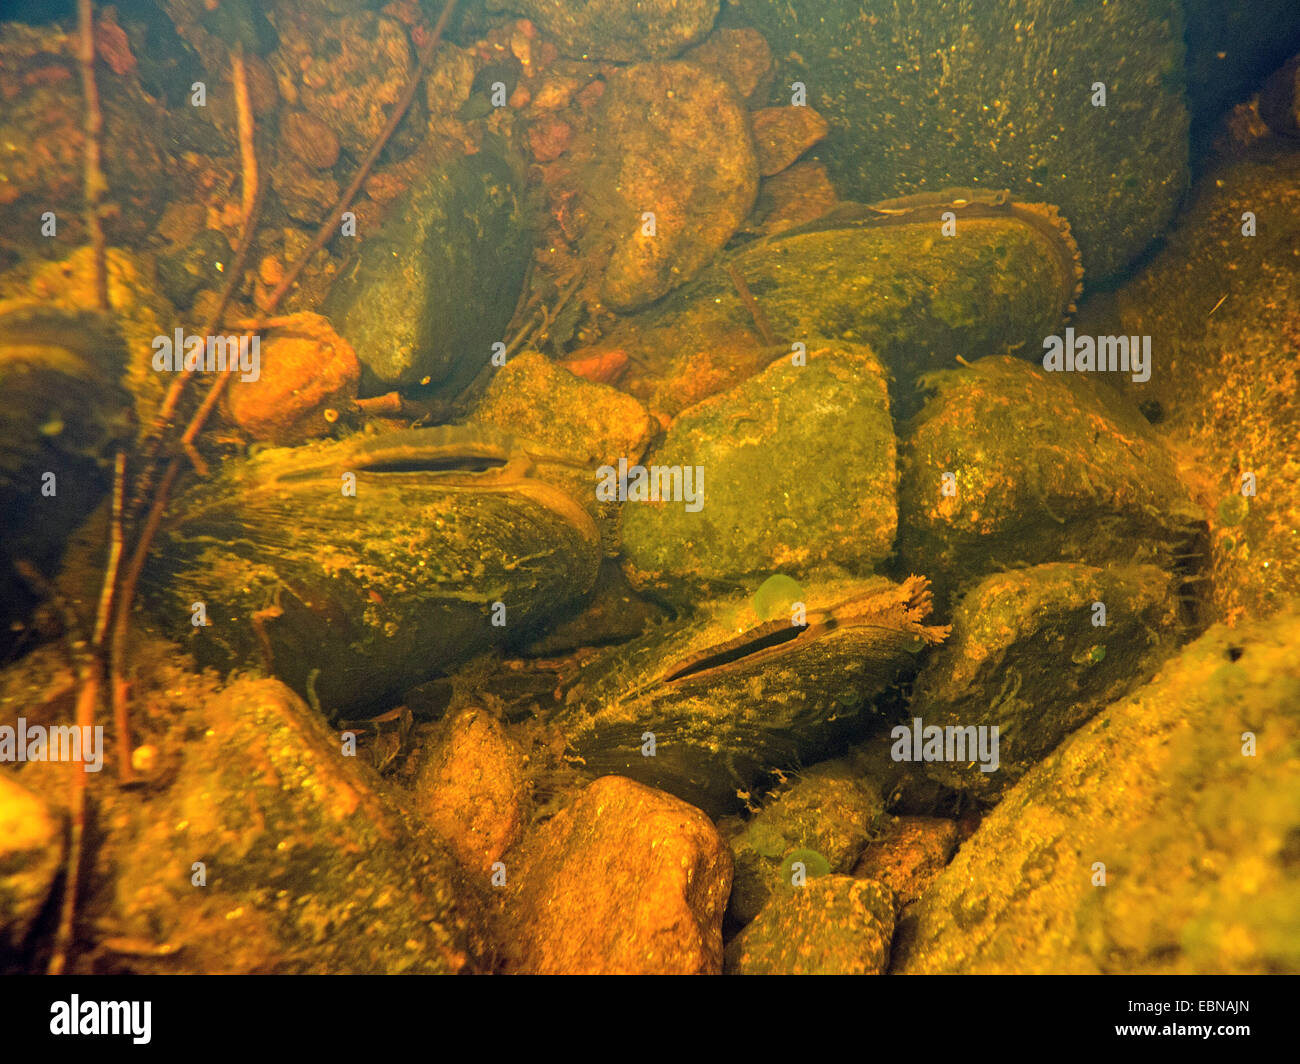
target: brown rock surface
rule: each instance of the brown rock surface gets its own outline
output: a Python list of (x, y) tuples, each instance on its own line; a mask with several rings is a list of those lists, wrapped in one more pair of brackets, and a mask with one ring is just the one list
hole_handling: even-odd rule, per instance
[(598, 778), (569, 806), (527, 840), (513, 862), (505, 916), (509, 926), (507, 970), (519, 973), (718, 974), (722, 964), (721, 922), (731, 884), (732, 862), (728, 848), (704, 814), (676, 798), (619, 776)]
[(517, 840), (522, 829), (527, 797), (527, 787), (521, 765), (522, 754), (497, 719), (481, 708), (466, 708), (449, 720), (440, 738), (428, 749), (415, 784), (414, 810), (445, 839), (457, 858), (469, 869), (490, 875), (492, 865)]
[(758, 156), (760, 174), (765, 177), (777, 174), (788, 168), (805, 152), (827, 135), (830, 126), (823, 117), (810, 107), (805, 106), (765, 107), (752, 115), (753, 133)]
[(330, 424), (324, 412), (345, 405), (356, 397), (361, 367), (352, 347), (334, 331), (328, 320), (321, 315), (303, 312), (283, 320), (261, 347), (260, 375), (257, 380), (233, 379), (227, 392), (226, 411), (234, 423), (256, 440), (288, 445), (327, 434)]
[(853, 869), (853, 876), (877, 881), (892, 890), (897, 905), (901, 907), (915, 900), (943, 870), (952, 856), (957, 844), (957, 824), (950, 820), (928, 817), (905, 816), (896, 818), (879, 839), (869, 844)]
[(889, 891), (873, 881), (834, 874), (806, 880), (805, 885), (778, 895), (726, 948), (727, 974), (805, 975), (820, 974), (851, 975), (884, 974), (888, 965), (894, 921)]
[[(752, 209), (757, 193), (757, 160), (744, 109), (733, 90), (718, 76), (687, 62), (644, 63), (613, 73), (601, 101), (598, 166), (589, 186), (597, 202), (593, 214), (609, 218), (613, 249), (602, 287), (602, 297), (614, 309), (627, 310), (648, 304), (689, 279), (712, 260)], [(653, 214), (653, 236), (647, 230), (647, 214)]]

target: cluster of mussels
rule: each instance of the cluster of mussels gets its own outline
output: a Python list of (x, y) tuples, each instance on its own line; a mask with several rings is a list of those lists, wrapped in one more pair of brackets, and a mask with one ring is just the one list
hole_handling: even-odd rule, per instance
[[(1001, 441), (1010, 449), (992, 457), (1011, 481), (980, 505), (974, 454), (982, 429), (964, 426), (959, 453), (925, 453), (924, 427), (944, 402), (944, 387), (913, 425), (897, 430), (889, 393), (909, 399), (919, 375), (956, 351), (973, 360), (1040, 340), (1069, 313), (1080, 279), (1077, 253), (1065, 223), (1053, 209), (1015, 204), (1006, 196), (952, 192), (841, 210), (821, 224), (742, 246), (672, 297), (629, 319), (627, 328), (650, 348), (658, 331), (689, 329), (703, 338), (736, 330), (757, 302), (780, 343), (764, 368), (682, 409), (643, 455), (589, 445), (624, 394), (589, 381), (520, 423), (493, 424), (485, 408), (466, 425), (381, 432), (264, 451), (233, 462), (177, 499), (142, 588), (153, 616), (171, 632), (183, 621), (198, 660), (220, 667), (257, 667), (279, 676), (331, 715), (391, 705), (409, 688), (563, 616), (591, 590), (605, 556), (618, 558), (631, 585), (669, 608), (675, 620), (592, 656), (567, 684), (556, 719), (574, 756), (596, 773), (615, 772), (651, 783), (719, 816), (767, 772), (826, 756), (949, 629), (927, 622), (934, 579), (945, 609), (970, 580), (1002, 566), (988, 546), (1024, 539), (1017, 562), (1102, 561), (1111, 541), (1088, 529), (1160, 529), (1184, 537), (1196, 514), (1179, 499), (1166, 520), (1150, 516), (1165, 490), (1134, 487), (1148, 474), (1131, 440), (1156, 447), (1142, 419), (1109, 412), (1101, 395), (1053, 380), (1025, 362), (1001, 357), (956, 373), (945, 390), (968, 389), (958, 406), (974, 411), (986, 390), (1066, 423), (1109, 424), (1130, 450), (1128, 465), (1112, 462), (1076, 512), (1042, 469), (1056, 463), (1031, 435)], [(661, 469), (699, 467), (709, 474), (703, 504), (597, 500), (598, 463), (622, 460)], [(750, 596), (774, 572), (800, 581), (777, 609)], [(657, 366), (661, 383), (685, 371), (668, 359)], [(955, 468), (966, 481), (953, 499), (945, 483)], [(187, 624), (197, 602), (205, 604), (206, 625)], [(1048, 531), (1033, 533), (1033, 513), (1047, 514)], [(1060, 510), (1071, 518), (1068, 538), (1060, 535)], [(911, 440), (901, 462), (896, 430)], [(1005, 435), (988, 417), (982, 432)], [(959, 239), (940, 235), (957, 220)]]

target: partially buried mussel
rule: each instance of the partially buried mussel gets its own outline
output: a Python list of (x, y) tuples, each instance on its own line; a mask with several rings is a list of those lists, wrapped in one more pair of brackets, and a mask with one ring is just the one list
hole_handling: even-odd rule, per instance
[(177, 500), (143, 587), (155, 618), (169, 633), (184, 633), (201, 664), (263, 666), (332, 713), (381, 704), (411, 686), (518, 634), (591, 587), (600, 561), (600, 540), (593, 518), (567, 491), (537, 474), (551, 458), (513, 439), (464, 426), (408, 430), (297, 447), (272, 449), (226, 465), (213, 481), (198, 484)]
[(717, 599), (702, 617), (666, 627), (613, 650), (586, 666), (566, 693), (566, 704), (557, 720), (571, 750), (590, 771), (623, 774), (674, 794), (716, 816), (736, 807), (738, 789), (747, 789), (765, 772), (814, 760), (855, 724), (855, 719), (914, 663), (917, 652), (944, 639), (948, 629), (922, 624), (931, 603), (926, 579), (913, 576), (900, 585), (878, 577), (859, 581), (832, 580), (804, 585), (802, 600), (774, 619), (763, 619), (746, 597)]
[(126, 362), (125, 346), (109, 314), (30, 303), (0, 303), (0, 652), (5, 654), (37, 598), (13, 571), (15, 562), (28, 562), (50, 579), (53, 575), (69, 537), (97, 506), (111, 483), (113, 452), (130, 438), (130, 401), (118, 383)]

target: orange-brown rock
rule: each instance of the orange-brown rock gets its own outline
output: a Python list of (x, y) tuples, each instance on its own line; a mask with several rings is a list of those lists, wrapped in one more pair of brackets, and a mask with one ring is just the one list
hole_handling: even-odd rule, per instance
[(835, 874), (808, 879), (804, 885), (774, 897), (756, 918), (726, 946), (726, 969), (729, 974), (783, 975), (849, 975), (884, 974), (888, 967), (895, 919), (888, 889), (873, 881)]
[(456, 858), (471, 871), (490, 875), (491, 867), (518, 838), (522, 830), (527, 800), (527, 786), (522, 769), (522, 753), (495, 717), (482, 708), (467, 708), (454, 715), (444, 726), (436, 742), (428, 749), (415, 782), (414, 811), (446, 841)]
[(310, 113), (300, 110), (291, 110), (282, 117), (280, 129), (282, 150), (290, 157), (296, 157), (315, 169), (328, 169), (337, 162), (340, 151), (339, 138), (326, 123)]
[(757, 30), (747, 27), (717, 29), (702, 43), (683, 54), (682, 58), (717, 73), (733, 87), (741, 98), (751, 104), (760, 97), (771, 81), (773, 68), (771, 50), (765, 38)]
[(618, 776), (597, 779), (569, 806), (527, 839), (511, 864), (504, 916), (507, 922), (507, 970), (518, 973), (589, 974), (716, 974), (722, 970), (721, 924), (731, 883), (732, 861), (729, 849), (705, 814), (677, 798)]
[(799, 161), (788, 168), (762, 182), (758, 206), (764, 235), (773, 235), (813, 221), (829, 212), (839, 201), (825, 166), (821, 161)]
[(601, 297), (611, 309), (626, 311), (645, 306), (690, 279), (711, 262), (752, 210), (757, 195), (758, 167), (745, 109), (733, 90), (719, 76), (687, 62), (655, 62), (623, 68), (610, 75), (601, 104), (597, 149), (598, 162), (587, 180), (594, 214), (610, 219), (611, 254), (601, 289)]
[(890, 888), (899, 908), (917, 899), (946, 866), (955, 851), (957, 842), (957, 824), (950, 820), (926, 817), (904, 816), (896, 819), (879, 839), (869, 844), (852, 870), (855, 877), (874, 880)]
[(777, 174), (789, 167), (805, 152), (825, 137), (829, 129), (827, 121), (812, 108), (805, 106), (766, 107), (753, 113), (752, 120), (753, 134), (759, 162), (760, 174), (765, 177)]
[(260, 347), (260, 373), (256, 380), (233, 379), (226, 392), (225, 407), (228, 419), (254, 439), (288, 446), (326, 433), (330, 425), (325, 412), (347, 404), (356, 397), (361, 368), (352, 347), (334, 331), (328, 320), (319, 314), (301, 313), (277, 320), (278, 325)]
[(530, 151), (536, 161), (544, 163), (556, 160), (567, 151), (573, 139), (574, 131), (568, 123), (556, 117), (548, 116), (534, 123), (529, 129), (528, 138)]

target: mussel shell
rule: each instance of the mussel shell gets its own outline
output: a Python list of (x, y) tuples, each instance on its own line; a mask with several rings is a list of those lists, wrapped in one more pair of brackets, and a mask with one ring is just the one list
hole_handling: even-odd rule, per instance
[(21, 559), (52, 577), (69, 538), (100, 502), (111, 484), (113, 452), (130, 438), (130, 399), (118, 383), (127, 357), (114, 321), (108, 314), (27, 303), (9, 303), (0, 310), (0, 651), (7, 652), (12, 622), (21, 623), (36, 599), (14, 574), (13, 563)]
[[(226, 465), (213, 483), (200, 483), (179, 499), (143, 586), (155, 617), (170, 633), (184, 632), (199, 662), (220, 667), (256, 665), (271, 671), (328, 711), (354, 711), (390, 701), (408, 687), (495, 645), (531, 634), (535, 622), (590, 588), (600, 559), (599, 536), (589, 513), (562, 489), (533, 475), (530, 460), (516, 441), (478, 431), (435, 428), (267, 451)], [(208, 627), (191, 624), (192, 605), (204, 602)], [(344, 474), (355, 475), (356, 497), (343, 494)], [(505, 626), (492, 624), (495, 603), (505, 606)]]
[[(737, 789), (749, 789), (761, 774), (775, 768), (789, 768), (829, 750), (879, 694), (916, 663), (918, 650), (941, 640), (947, 631), (920, 623), (930, 605), (926, 580), (915, 577), (898, 586), (883, 578), (828, 582), (804, 587), (807, 625), (793, 626), (789, 617), (761, 621), (743, 597), (719, 600), (706, 616), (666, 627), (591, 661), (566, 692), (566, 706), (557, 719), (571, 751), (591, 771), (626, 775), (679, 796), (717, 817), (738, 805)], [(646, 756), (647, 732), (654, 736), (654, 756)]]

